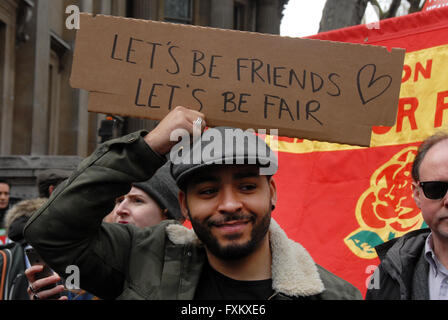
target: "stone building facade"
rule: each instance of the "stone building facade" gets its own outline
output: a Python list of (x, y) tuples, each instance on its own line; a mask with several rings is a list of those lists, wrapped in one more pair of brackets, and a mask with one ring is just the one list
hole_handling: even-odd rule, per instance
[(152, 121), (126, 118), (114, 118), (106, 122), (106, 115), (87, 112), (88, 93), (82, 90), (70, 88), (69, 80), (75, 41), (75, 30), (71, 30), (66, 27), (66, 21), (72, 12), (66, 13), (67, 7), (74, 5), (84, 12), (214, 27), (275, 34), (279, 34), (280, 24), (283, 8), (288, 0), (0, 0), (0, 177), (11, 179), (13, 186), (12, 193), (15, 198), (26, 198), (35, 195), (34, 183), (36, 174), (41, 170), (53, 167), (67, 169), (74, 168), (81, 159), (91, 153), (101, 141), (99, 133), (108, 128), (103, 124), (110, 124), (115, 127), (114, 135), (121, 135), (143, 128), (151, 129), (156, 124)]

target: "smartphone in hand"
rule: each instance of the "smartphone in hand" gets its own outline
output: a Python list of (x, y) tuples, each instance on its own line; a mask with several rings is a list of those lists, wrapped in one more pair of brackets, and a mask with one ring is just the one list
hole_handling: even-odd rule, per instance
[[(37, 280), (49, 277), (53, 275), (54, 273), (51, 268), (47, 265), (34, 248), (26, 248), (25, 251), (31, 266), (40, 265), (44, 266), (43, 267), (43, 271), (35, 274), (35, 279)], [(48, 290), (53, 288), (56, 287), (56, 284), (51, 284), (40, 289), (39, 291)], [(50, 299), (56, 299), (60, 297), (60, 294), (57, 294), (50, 297)]]

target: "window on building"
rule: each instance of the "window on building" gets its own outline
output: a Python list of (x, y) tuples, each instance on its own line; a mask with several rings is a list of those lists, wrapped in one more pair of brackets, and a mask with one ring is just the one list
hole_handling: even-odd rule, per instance
[(47, 125), (47, 154), (51, 155), (55, 155), (59, 154), (60, 121), (61, 121), (61, 94), (62, 72), (63, 60), (66, 53), (71, 50), (71, 46), (67, 43), (54, 32), (50, 30), (51, 40), (51, 47), (49, 65), (48, 94)]
[(256, 18), (257, 2), (253, 0), (234, 0), (234, 17), (233, 24), (235, 30), (248, 31), (256, 31)]
[(187, 24), (193, 24), (193, 0), (165, 0), (164, 5), (164, 20), (168, 22), (180, 23)]
[(234, 5), (234, 21), (233, 25), (235, 30), (239, 30), (243, 31), (246, 29), (245, 26), (245, 15), (246, 5), (243, 3), (239, 2), (235, 2)]
[(125, 16), (128, 17), (133, 17), (134, 7), (134, 2), (132, 1), (126, 1), (126, 6), (125, 13), (126, 11)]

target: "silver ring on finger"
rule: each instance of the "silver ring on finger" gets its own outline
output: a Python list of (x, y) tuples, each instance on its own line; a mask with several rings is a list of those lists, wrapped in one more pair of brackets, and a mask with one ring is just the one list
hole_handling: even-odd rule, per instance
[(32, 285), (31, 283), (29, 286), (29, 288), (31, 293), (36, 294), (36, 291)]
[(34, 293), (33, 296), (34, 301), (35, 300), (39, 300), (40, 299), (37, 293)]
[(196, 127), (202, 128), (201, 127), (203, 119), (200, 117), (199, 117), (193, 122), (193, 126)]

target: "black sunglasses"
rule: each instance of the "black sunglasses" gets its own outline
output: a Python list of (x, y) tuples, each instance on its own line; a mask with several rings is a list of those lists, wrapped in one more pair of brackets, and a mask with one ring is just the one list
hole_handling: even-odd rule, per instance
[(446, 194), (448, 190), (448, 182), (438, 181), (428, 181), (426, 182), (419, 182), (419, 185), (422, 189), (424, 194), (428, 199), (432, 199), (434, 200), (443, 198)]

